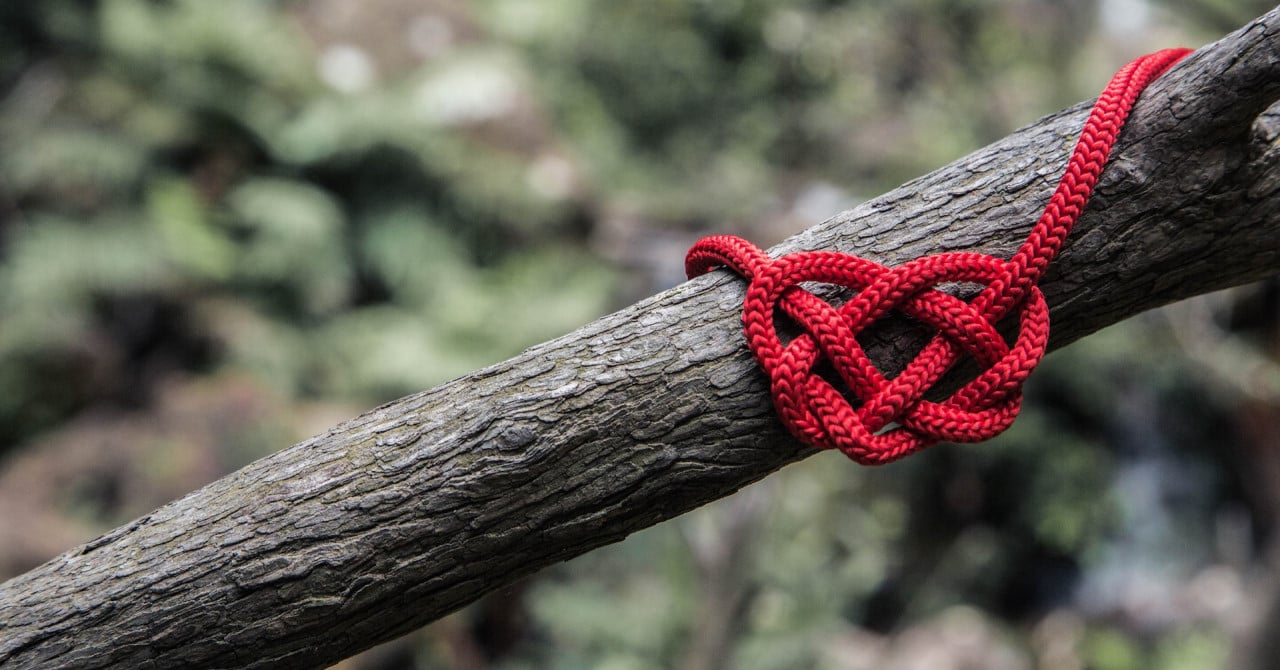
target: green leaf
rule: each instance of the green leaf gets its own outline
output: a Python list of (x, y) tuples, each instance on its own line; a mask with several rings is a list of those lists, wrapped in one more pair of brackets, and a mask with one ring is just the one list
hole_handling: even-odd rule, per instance
[(235, 248), (224, 233), (210, 225), (208, 211), (193, 186), (186, 180), (169, 177), (153, 179), (146, 192), (146, 211), (150, 222), (164, 243), (169, 259), (184, 272), (201, 279), (225, 280), (231, 276), (235, 260)]

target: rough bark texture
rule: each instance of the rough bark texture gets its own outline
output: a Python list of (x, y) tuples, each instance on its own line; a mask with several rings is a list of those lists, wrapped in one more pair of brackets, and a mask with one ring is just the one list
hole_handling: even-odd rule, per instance
[[(276, 453), (0, 586), (0, 666), (7, 668), (317, 668), (408, 631), (544, 566), (586, 552), (738, 489), (811, 452), (785, 435), (773, 415), (765, 382), (741, 341), (739, 315), (743, 284), (725, 273), (713, 273), (447, 385), (381, 406), (324, 434)], [(1273, 126), (1255, 121), (1280, 95), (1280, 9), (1194, 55), (1151, 87), (1139, 102), (1088, 211), (1042, 285), (1053, 309), (1055, 348), (1136, 313), (1179, 299), (1274, 274), (1280, 266), (1278, 175)], [(1084, 104), (1041, 120), (1020, 132), (793, 238), (774, 252), (811, 248), (847, 250), (890, 264), (942, 250), (976, 250), (1006, 256), (1018, 245), (1045, 203), (1088, 109)], [(900, 364), (920, 343), (919, 332), (890, 325), (871, 337), (873, 356)]]

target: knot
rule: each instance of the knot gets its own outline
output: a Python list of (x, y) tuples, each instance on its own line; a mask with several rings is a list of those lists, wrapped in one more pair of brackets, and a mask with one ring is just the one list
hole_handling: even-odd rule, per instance
[[(1021, 408), (1022, 384), (1044, 355), (1049, 335), (1049, 309), (1036, 283), (1056, 255), (1088, 201), (1129, 112), (1143, 89), (1191, 51), (1171, 48), (1139, 58), (1120, 69), (1097, 100), (1052, 197), (1021, 247), (1007, 260), (976, 253), (947, 253), (923, 257), (892, 268), (850, 254), (820, 251), (791, 253), (775, 260), (747, 240), (731, 236), (711, 236), (698, 241), (686, 255), (686, 274), (691, 278), (725, 266), (749, 280), (743, 311), (744, 332), (751, 351), (769, 378), (777, 414), (795, 437), (815, 447), (838, 449), (857, 462), (870, 465), (888, 463), (942, 441), (979, 442), (995, 436), (1011, 425)], [(874, 365), (856, 338), (859, 333), (890, 312), (903, 313), (937, 332), (898, 376), (888, 380)], [(941, 402), (924, 400), (925, 393), (966, 353), (983, 368), (978, 375)], [(846, 287), (856, 294), (837, 308), (800, 286), (809, 281)], [(985, 285), (984, 289), (969, 303), (934, 288), (945, 281)], [(774, 325), (779, 309), (801, 332), (784, 345)], [(860, 401), (856, 407), (817, 368), (824, 359), (850, 394)], [(996, 324), (1012, 314), (1019, 325), (1011, 345), (996, 331)]]
[[(816, 251), (795, 253), (773, 260), (748, 241), (732, 236), (711, 236), (696, 243), (686, 258), (686, 271), (693, 277), (718, 266), (728, 267), (750, 280), (743, 312), (744, 333), (752, 353), (769, 378), (775, 406), (782, 421), (797, 438), (817, 448), (834, 448), (863, 464), (887, 463), (941, 441), (976, 442), (991, 438), (1011, 425), (1021, 406), (1021, 384), (1042, 358), (1048, 341), (1049, 315), (1042, 293), (1033, 285), (1011, 305), (1020, 327), (1011, 347), (994, 327), (1005, 311), (997, 308), (992, 286), (1012, 286), (1016, 270), (1012, 262), (977, 253), (952, 253), (923, 257), (893, 269), (850, 254)], [(938, 332), (897, 377), (887, 380), (867, 355), (855, 336), (892, 310), (903, 313)], [(922, 396), (966, 353), (985, 369), (944, 401), (930, 402)], [(800, 286), (809, 281), (851, 288), (857, 294), (837, 309)], [(971, 303), (934, 289), (943, 282), (980, 283), (988, 288)], [(862, 401), (857, 407), (815, 369), (824, 358), (850, 393)], [(775, 312), (780, 309), (802, 332), (784, 344), (775, 327)]]

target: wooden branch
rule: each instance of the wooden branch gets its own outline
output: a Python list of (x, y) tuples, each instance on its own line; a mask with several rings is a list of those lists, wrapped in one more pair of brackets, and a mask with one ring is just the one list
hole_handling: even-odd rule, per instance
[[(744, 285), (725, 273), (716, 273), (666, 292), (502, 363), (426, 392), (400, 399), (262, 460), (0, 585), (0, 666), (7, 668), (317, 668), (414, 629), (518, 578), (724, 496), (811, 452), (785, 435), (773, 415), (765, 382), (743, 345), (738, 318)], [(1153, 306), (1277, 273), (1280, 201), (1274, 133), (1254, 120), (1280, 96), (1280, 8), (1190, 58), (1151, 87), (1140, 100), (1088, 211), (1042, 285), (1053, 310), (1055, 348)], [(846, 250), (890, 264), (942, 250), (976, 250), (1006, 256), (1018, 245), (1045, 203), (1088, 110), (1084, 104), (1044, 119), (980, 151), (797, 236), (774, 252), (811, 248)], [(900, 323), (869, 336), (873, 357), (901, 365), (920, 343), (919, 333)]]

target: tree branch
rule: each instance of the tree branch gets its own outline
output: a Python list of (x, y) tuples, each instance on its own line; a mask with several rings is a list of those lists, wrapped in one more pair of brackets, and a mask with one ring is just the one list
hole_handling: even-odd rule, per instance
[[(789, 438), (774, 417), (765, 381), (743, 345), (739, 317), (744, 285), (725, 273), (712, 273), (442, 387), (397, 400), (264, 459), (0, 585), (0, 664), (7, 668), (199, 667), (316, 668), (414, 629), (534, 570), (590, 550), (720, 497), (812, 453)], [(1139, 101), (1087, 213), (1043, 282), (1055, 322), (1052, 346), (1057, 348), (1111, 323), (1171, 301), (1268, 276), (1280, 267), (1275, 132), (1253, 121), (1280, 96), (1280, 8), (1196, 54), (1151, 86)], [(1005, 257), (1020, 243), (1051, 191), (1088, 110), (1083, 104), (1044, 119), (982, 150), (800, 234), (773, 251), (834, 248), (892, 264), (930, 253), (971, 249)], [(894, 323), (869, 335), (868, 348), (876, 359), (901, 366), (923, 337), (906, 323)]]

